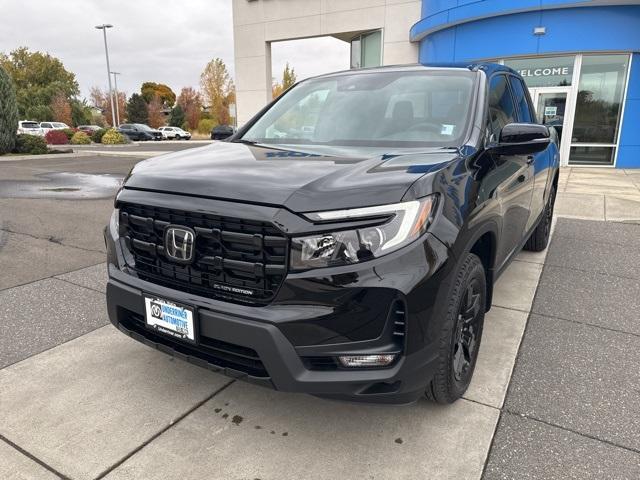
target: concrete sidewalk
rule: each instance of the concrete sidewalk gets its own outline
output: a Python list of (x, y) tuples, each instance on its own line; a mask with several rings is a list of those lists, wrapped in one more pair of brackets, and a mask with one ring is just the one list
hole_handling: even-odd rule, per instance
[(631, 170), (596, 168), (563, 168), (561, 171), (556, 206), (556, 215), (579, 219), (622, 222), (640, 223), (640, 170)]
[(559, 219), (540, 282), (484, 477), (488, 479), (640, 479), (640, 369), (640, 235), (640, 225)]

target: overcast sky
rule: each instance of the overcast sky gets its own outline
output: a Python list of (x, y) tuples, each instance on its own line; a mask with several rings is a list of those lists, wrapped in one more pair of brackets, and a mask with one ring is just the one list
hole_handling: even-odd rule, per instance
[[(93, 28), (96, 24), (111, 23), (115, 27), (107, 31), (112, 71), (123, 73), (118, 79), (119, 89), (129, 94), (138, 91), (143, 81), (166, 82), (177, 94), (184, 85), (198, 88), (200, 74), (208, 61), (216, 57), (222, 58), (233, 74), (233, 42), (231, 0), (184, 0), (172, 2), (155, 0), (112, 0), (108, 1), (86, 0), (0, 0), (0, 51), (8, 52), (20, 46), (47, 52), (61, 60), (67, 69), (75, 73), (83, 96), (88, 96), (89, 88), (96, 86), (106, 89), (107, 81), (102, 32)], [(349, 67), (349, 45), (331, 37), (274, 44), (272, 48), (273, 73), (278, 79), (287, 60), (295, 68), (299, 79), (326, 72)]]

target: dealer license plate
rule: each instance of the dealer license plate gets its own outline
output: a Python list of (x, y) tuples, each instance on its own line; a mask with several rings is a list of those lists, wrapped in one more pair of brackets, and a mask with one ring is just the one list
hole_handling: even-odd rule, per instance
[(145, 297), (146, 325), (159, 332), (185, 341), (195, 342), (195, 332), (194, 309), (186, 306), (177, 304), (173, 302), (155, 297)]

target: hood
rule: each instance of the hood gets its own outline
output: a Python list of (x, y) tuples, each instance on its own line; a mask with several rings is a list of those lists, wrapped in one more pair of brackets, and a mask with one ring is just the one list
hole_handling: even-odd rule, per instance
[(321, 148), (298, 146), (289, 148), (226, 142), (218, 142), (201, 148), (189, 149), (150, 159), (137, 164), (125, 181), (125, 188), (143, 189), (285, 207), (294, 212), (302, 212), (348, 208), (399, 202), (412, 184), (423, 175), (438, 169), (460, 155), (453, 149), (387, 153), (349, 149)]

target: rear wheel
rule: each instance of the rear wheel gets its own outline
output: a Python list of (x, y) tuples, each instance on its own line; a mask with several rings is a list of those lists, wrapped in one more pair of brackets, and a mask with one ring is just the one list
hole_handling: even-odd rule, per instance
[(469, 253), (465, 259), (457, 275), (453, 291), (449, 301), (445, 322), (441, 331), (439, 342), (438, 364), (435, 375), (426, 388), (425, 395), (430, 400), (443, 404), (452, 403), (463, 395), (469, 386), (475, 367), (481, 340), (484, 320), (486, 297), (486, 280), (483, 264), (477, 255)]
[(544, 211), (543, 216), (527, 241), (524, 246), (524, 250), (539, 252), (544, 250), (548, 246), (550, 235), (555, 201), (556, 191), (555, 185), (552, 185), (547, 203)]

